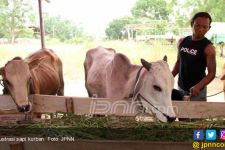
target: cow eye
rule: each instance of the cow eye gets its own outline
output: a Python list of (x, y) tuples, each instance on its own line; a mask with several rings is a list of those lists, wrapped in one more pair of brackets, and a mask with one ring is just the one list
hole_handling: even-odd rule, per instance
[(155, 85), (153, 85), (153, 88), (157, 91), (161, 92), (162, 90), (159, 86)]

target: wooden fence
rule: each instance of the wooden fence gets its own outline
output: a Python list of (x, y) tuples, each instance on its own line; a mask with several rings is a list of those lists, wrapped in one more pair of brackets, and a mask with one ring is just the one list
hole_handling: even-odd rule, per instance
[[(124, 116), (135, 116), (139, 113), (137, 108), (135, 104), (130, 101), (117, 99), (94, 98), (72, 97), (60, 96), (38, 95), (31, 95), (30, 98), (33, 104), (32, 114), (37, 114), (50, 113), (63, 112), (67, 112), (72, 113), (77, 115), (92, 114), (102, 114)], [(162, 150), (160, 149), (168, 150), (172, 149), (177, 150), (181, 149), (186, 150), (192, 149), (192, 142), (161, 142), (139, 141), (125, 141), (111, 140), (109, 141), (105, 140), (101, 141), (95, 140), (76, 140), (72, 142), (53, 142), (49, 141), (39, 142), (0, 142), (0, 149), (9, 150), (36, 150), (40, 149), (45, 150), (58, 150), (62, 149), (67, 150), (71, 149), (78, 150), (90, 149), (95, 150), (112, 150), (116, 149), (121, 150), (129, 150), (146, 149)], [(207, 102), (173, 101), (173, 109), (175, 110), (177, 118), (208, 118), (225, 117), (225, 103), (221, 102)], [(18, 113), (16, 106), (10, 96), (0, 96), (0, 121), (9, 120), (7, 121), (24, 120), (24, 113)]]
[[(104, 114), (108, 115), (129, 116), (136, 116), (139, 112), (136, 104), (130, 101), (126, 100), (115, 99), (97, 98), (72, 97), (60, 96), (38, 95), (31, 95), (30, 98), (33, 104), (32, 112), (36, 114), (49, 113), (62, 112), (66, 112), (73, 113), (77, 115), (92, 114)], [(178, 118), (206, 118), (225, 117), (225, 102), (212, 102), (190, 101), (173, 101), (173, 108)], [(12, 114), (16, 115), (22, 114), (17, 112), (16, 106), (10, 96), (0, 96), (0, 115), (6, 116), (10, 116)]]

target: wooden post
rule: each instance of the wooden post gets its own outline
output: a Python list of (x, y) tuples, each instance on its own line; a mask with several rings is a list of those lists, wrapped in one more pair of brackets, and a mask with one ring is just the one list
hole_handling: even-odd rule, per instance
[(38, 0), (39, 6), (39, 15), (40, 25), (40, 29), (41, 43), (41, 47), (42, 49), (45, 48), (44, 32), (43, 20), (42, 15), (42, 0)]
[(74, 113), (74, 107), (73, 98), (66, 98), (66, 109), (68, 113)]

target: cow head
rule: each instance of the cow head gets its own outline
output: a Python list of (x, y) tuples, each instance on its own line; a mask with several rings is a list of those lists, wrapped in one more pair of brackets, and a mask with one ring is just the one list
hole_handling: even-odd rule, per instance
[(4, 67), (0, 68), (0, 76), (1, 74), (3, 78), (4, 90), (3, 89), (4, 94), (8, 94), (11, 95), (11, 96), (18, 108), (18, 111), (21, 112), (27, 112), (31, 110), (31, 104), (28, 99), (29, 90), (31, 79), (30, 69), (27, 63), (23, 62), (25, 61), (18, 57), (15, 58), (7, 63)]
[(172, 91), (174, 84), (174, 78), (172, 74), (166, 61), (168, 59), (165, 57), (163, 58), (165, 59), (150, 63), (141, 58), (141, 62), (143, 66), (146, 70), (143, 76), (143, 80), (140, 89), (139, 87), (139, 92), (136, 94), (142, 105), (142, 106), (148, 114), (149, 113), (154, 114), (160, 121), (165, 122), (171, 122), (175, 120), (175, 114), (172, 105), (171, 97)]

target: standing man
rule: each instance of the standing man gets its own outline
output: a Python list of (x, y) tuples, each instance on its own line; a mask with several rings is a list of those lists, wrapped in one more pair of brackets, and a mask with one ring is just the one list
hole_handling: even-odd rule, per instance
[[(205, 87), (214, 79), (216, 72), (215, 46), (214, 48), (213, 44), (204, 35), (209, 31), (212, 20), (210, 15), (206, 12), (197, 12), (193, 17), (191, 21), (192, 35), (180, 39), (178, 43), (178, 53), (177, 60), (174, 66), (172, 73), (174, 77), (179, 73), (178, 80), (178, 87), (180, 91), (181, 91), (183, 95), (190, 95), (190, 100), (197, 100), (206, 101), (207, 88)], [(205, 72), (207, 67), (207, 75)]]

